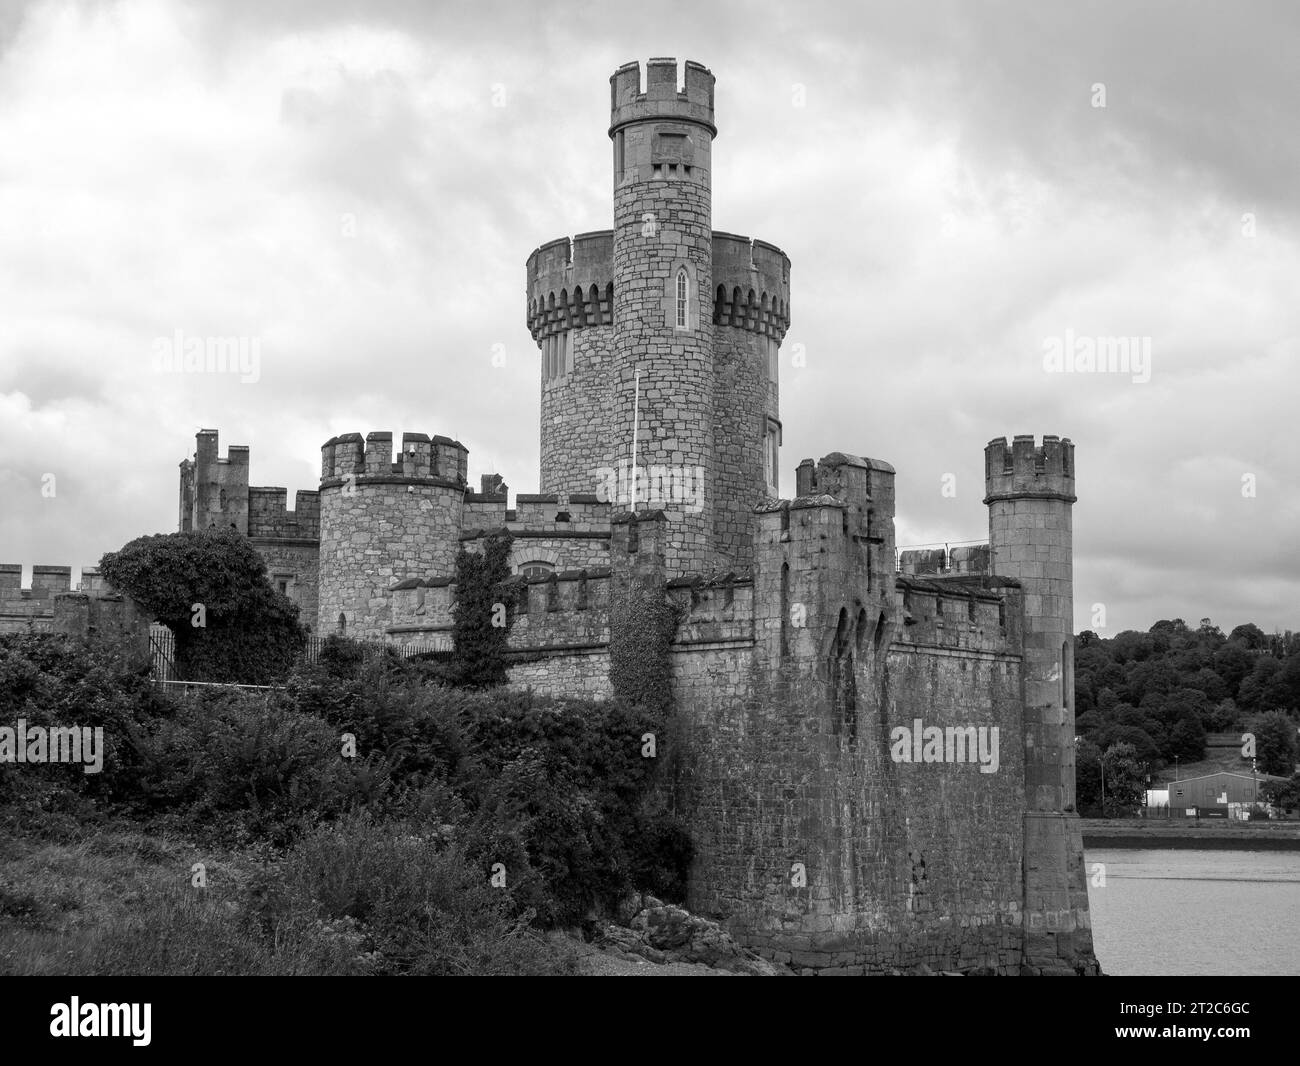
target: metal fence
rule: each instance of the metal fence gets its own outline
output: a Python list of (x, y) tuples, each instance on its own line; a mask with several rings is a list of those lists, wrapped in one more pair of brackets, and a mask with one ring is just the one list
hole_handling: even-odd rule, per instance
[[(202, 684), (199, 682), (187, 682), (181, 676), (175, 662), (175, 634), (165, 626), (155, 624), (150, 627), (150, 645), (152, 657), (151, 680), (162, 683)], [(363, 661), (368, 662), (387, 654), (395, 652), (405, 659), (418, 658), (446, 662), (452, 658), (454, 651), (442, 645), (422, 644), (401, 646), (380, 641), (365, 641), (349, 640), (347, 646), (360, 652)], [(309, 636), (298, 663), (309, 665), (318, 663), (330, 637)]]
[[(1164, 805), (1139, 808), (1138, 816), (1143, 819), (1156, 821), (1242, 824), (1250, 822), (1252, 810), (1264, 811), (1265, 805), (1262, 801), (1258, 804), (1238, 803), (1220, 806), (1193, 808), (1171, 807)], [(1274, 807), (1268, 807), (1266, 820), (1281, 821), (1295, 821), (1298, 813)], [(1254, 821), (1264, 820), (1260, 814), (1256, 814)]]

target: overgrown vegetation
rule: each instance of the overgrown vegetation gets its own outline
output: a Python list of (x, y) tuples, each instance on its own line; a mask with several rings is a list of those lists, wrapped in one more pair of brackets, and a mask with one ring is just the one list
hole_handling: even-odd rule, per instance
[(233, 529), (144, 536), (130, 542), (117, 552), (104, 554), (99, 563), (101, 573), (111, 586), (135, 600), (145, 611), (175, 634), (175, 665), (183, 680), (266, 684), (286, 676), (303, 650), (307, 632), (299, 622), (297, 605), (270, 585), (265, 562), (246, 538)]
[(461, 548), (456, 559), (456, 599), (452, 609), (454, 653), (451, 678), (455, 683), (474, 688), (502, 685), (506, 680), (506, 653), (509, 629), (513, 623), (516, 607), (514, 596), (508, 594), (501, 584), (510, 577), (509, 557), (512, 541), (511, 534), (504, 532), (485, 537), (482, 553), (477, 553)]
[[(649, 804), (657, 760), (642, 757), (642, 738), (654, 721), (644, 706), (542, 699), (498, 689), (460, 689), (440, 683), (440, 665), (388, 655), (367, 659), (345, 641), (330, 641), (317, 666), (298, 668), (283, 688), (262, 694), (217, 689), (198, 696), (161, 698), (142, 674), (126, 672), (119, 660), (56, 636), (0, 637), (0, 718), (52, 725), (104, 725), (107, 754), (102, 775), (68, 765), (0, 767), (0, 836), (42, 834), (70, 840), (125, 819), (151, 835), (231, 851), (256, 869), (257, 888), (232, 895), (189, 886), (189, 866), (174, 868), (169, 886), (140, 897), (140, 907), (71, 949), (90, 972), (376, 972), (380, 973), (544, 972), (561, 965), (538, 931), (608, 914), (633, 890), (680, 899), (692, 847), (683, 829)], [(13, 902), (0, 895), (0, 923), (21, 921), (23, 887), (13, 885)]]

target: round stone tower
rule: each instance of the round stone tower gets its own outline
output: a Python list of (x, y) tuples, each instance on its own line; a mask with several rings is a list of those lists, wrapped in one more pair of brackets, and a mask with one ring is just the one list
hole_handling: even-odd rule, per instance
[(1039, 446), (1032, 435), (1017, 435), (1009, 447), (1003, 437), (986, 445), (986, 493), (992, 574), (1019, 579), (1023, 600), (1023, 736), (1025, 752), (1025, 832), (1024, 847), (1026, 966), (1045, 970), (1071, 970), (1093, 959), (1081, 833), (1075, 808), (1074, 681), (1072, 538), (1072, 506), (1075, 501), (1074, 444), (1049, 434)]
[[(659, 509), (667, 512), (666, 563), (669, 574), (753, 565), (754, 506), (779, 493), (778, 349), (789, 325), (789, 258), (772, 244), (711, 230), (711, 154), (714, 126), (714, 78), (706, 68), (688, 60), (680, 92), (676, 59), (650, 59), (643, 92), (639, 64), (627, 63), (611, 76), (614, 229), (555, 240), (535, 250), (527, 261), (527, 324), (541, 351), (541, 491), (606, 494), (618, 509)], [(637, 496), (631, 493), (634, 421), (636, 425)]]
[(403, 433), (401, 456), (394, 462), (392, 432), (371, 432), (364, 440), (357, 432), (333, 438), (323, 445), (320, 498), (319, 597), (317, 633), (324, 636), (334, 633), (365, 639), (383, 639), (392, 619), (389, 586), (408, 577), (453, 576), (466, 485), (467, 448), (449, 438), (418, 433)]
[(611, 380), (617, 454), (631, 460), (636, 376), (640, 376), (637, 428), (638, 505), (664, 510), (668, 518), (665, 560), (668, 573), (713, 570), (714, 390), (712, 300), (711, 153), (714, 135), (714, 77), (703, 65), (685, 62), (685, 90), (678, 92), (676, 59), (650, 59), (642, 93), (638, 63), (625, 64), (611, 76), (611, 138), (613, 142), (614, 228), (614, 346)]

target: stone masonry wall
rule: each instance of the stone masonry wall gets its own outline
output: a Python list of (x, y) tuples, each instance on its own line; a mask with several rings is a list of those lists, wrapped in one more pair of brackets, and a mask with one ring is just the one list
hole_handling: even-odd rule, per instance
[(286, 596), (299, 606), (301, 623), (310, 627), (313, 634), (318, 633), (319, 619), (319, 541), (253, 537), (250, 542), (266, 562), (268, 575), (273, 587), (278, 587), (277, 581), (283, 577), (289, 580)]
[(549, 380), (542, 376), (540, 418), (540, 491), (544, 493), (596, 493), (600, 484), (600, 468), (615, 466), (618, 458), (630, 456), (630, 422), (626, 438), (620, 437), (611, 424), (611, 403), (614, 327), (604, 325), (568, 331), (573, 368), (571, 373)]
[[(675, 678), (684, 727), (680, 742), (688, 760), (679, 801), (689, 815), (697, 850), (688, 905), (697, 913), (723, 920), (744, 943), (797, 968), (837, 973), (875, 973), (927, 963), (932, 969), (990, 969), (1010, 974), (1019, 970), (1022, 762), (1018, 742), (1019, 665), (1015, 657), (990, 652), (894, 646), (885, 676), (877, 679), (860, 663), (855, 736), (835, 721), (826, 698), (826, 678), (788, 677), (769, 685), (757, 670), (748, 679), (736, 673), (748, 657), (731, 652)], [(999, 726), (999, 772), (981, 775), (977, 765), (897, 765), (890, 759), (889, 729), (920, 717), (926, 725)], [(791, 884), (796, 863), (803, 864), (807, 886)], [(865, 698), (878, 684), (881, 702)]]
[[(615, 358), (611, 383), (612, 424), (621, 449), (626, 439), (629, 458), (634, 414), (634, 375), (640, 369), (638, 468), (659, 465), (703, 470), (705, 489), (700, 507), (663, 506), (669, 518), (667, 556), (669, 575), (713, 570), (713, 499), (706, 487), (714, 483), (713, 391), (710, 197), (706, 175), (695, 180), (631, 180), (615, 190)], [(672, 322), (672, 288), (678, 267), (685, 267), (690, 274), (689, 328), (677, 329)], [(651, 138), (651, 129), (628, 128), (628, 153), (640, 151), (633, 137)]]
[(766, 495), (764, 448), (767, 422), (768, 389), (767, 338), (760, 334), (729, 326), (713, 327), (716, 478), (711, 488), (714, 495), (714, 537), (722, 568), (747, 569), (753, 565), (753, 509)]
[(340, 612), (347, 618), (346, 635), (365, 639), (383, 639), (385, 628), (391, 623), (390, 586), (412, 573), (451, 576), (459, 537), (463, 488), (447, 487), (395, 478), (372, 482), (362, 477), (348, 493), (342, 487), (322, 488), (318, 621), (317, 632), (323, 635), (337, 632)]

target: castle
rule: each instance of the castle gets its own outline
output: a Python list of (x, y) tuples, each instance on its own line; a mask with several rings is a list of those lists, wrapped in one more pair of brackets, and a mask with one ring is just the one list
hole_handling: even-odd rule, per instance
[(299, 604), (315, 631), (410, 645), (449, 646), (456, 554), (507, 528), (518, 616), (509, 634), (510, 684), (557, 696), (609, 697), (611, 588), (630, 576), (671, 596), (683, 613), (671, 651), (679, 746), (675, 802), (696, 843), (687, 906), (722, 921), (738, 940), (803, 972), (875, 973), (914, 967), (1006, 973), (1096, 973), (1074, 790), (1071, 509), (1074, 502), (1074, 445), (1056, 436), (997, 438), (985, 447), (988, 544), (946, 552), (895, 552), (893, 467), (842, 451), (799, 464), (792, 499), (779, 496), (778, 353), (790, 321), (790, 260), (776, 245), (712, 230), (710, 178), (715, 127), (713, 74), (687, 61), (680, 90), (676, 60), (658, 59), (621, 66), (611, 78), (614, 229), (545, 243), (527, 258), (525, 321), (541, 353), (541, 494), (510, 497), (498, 474), (469, 489), (467, 448), (449, 437), (403, 432), (396, 456), (391, 432), (349, 433), (324, 442), (319, 490), (298, 492), (289, 511), (285, 489), (250, 487), (247, 447), (220, 456), (216, 430), (202, 430), (180, 473), (180, 529), (235, 525), (265, 556), (272, 581)]

